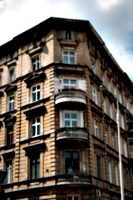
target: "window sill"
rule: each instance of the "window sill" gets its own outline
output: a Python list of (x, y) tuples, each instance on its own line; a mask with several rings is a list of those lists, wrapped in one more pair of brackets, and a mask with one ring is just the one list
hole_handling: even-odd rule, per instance
[(15, 110), (5, 112), (5, 113), (0, 114), (0, 117), (5, 117), (7, 115), (15, 114), (17, 111), (17, 109), (13, 109)]
[(44, 139), (50, 136), (50, 134), (45, 134), (47, 135), (41, 135), (31, 138), (33, 137), (20, 141), (20, 144), (23, 144), (32, 142), (32, 141)]

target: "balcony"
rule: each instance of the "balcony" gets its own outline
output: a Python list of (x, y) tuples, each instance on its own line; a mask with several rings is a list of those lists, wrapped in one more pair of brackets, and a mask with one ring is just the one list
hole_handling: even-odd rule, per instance
[(57, 180), (57, 185), (64, 184), (91, 184), (90, 176), (86, 174), (71, 174), (73, 175), (65, 174), (61, 174), (63, 175), (58, 175)]
[(65, 106), (69, 104), (69, 107), (71, 102), (71, 106), (75, 106), (79, 108), (81, 107), (82, 109), (85, 105), (86, 107), (86, 92), (82, 90), (78, 89), (63, 89), (62, 91), (57, 94), (56, 93), (55, 100), (55, 105)]
[(64, 127), (62, 128), (58, 128), (56, 131), (56, 140), (64, 140), (62, 139), (69, 140), (84, 140), (88, 141), (88, 134), (89, 132), (87, 128), (73, 127)]

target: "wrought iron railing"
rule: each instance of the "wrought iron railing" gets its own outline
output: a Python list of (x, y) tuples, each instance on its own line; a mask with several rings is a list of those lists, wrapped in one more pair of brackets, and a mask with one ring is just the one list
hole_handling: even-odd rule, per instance
[(57, 183), (66, 182), (81, 183), (85, 182), (90, 183), (90, 176), (86, 174), (71, 174), (73, 175), (67, 174), (61, 174), (63, 175), (59, 175), (57, 178)]
[(80, 130), (65, 130), (61, 132), (57, 132), (56, 140), (57, 138), (57, 140), (65, 138), (69, 138), (80, 139), (88, 140), (88, 132), (84, 131), (86, 130), (78, 129)]

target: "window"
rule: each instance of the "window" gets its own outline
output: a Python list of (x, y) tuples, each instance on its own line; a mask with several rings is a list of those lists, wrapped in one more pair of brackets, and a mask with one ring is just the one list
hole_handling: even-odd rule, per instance
[(2, 84), (2, 77), (0, 73), (0, 87)]
[(64, 89), (69, 88), (76, 88), (76, 80), (72, 79), (63, 79), (63, 87)]
[(14, 81), (15, 79), (14, 72), (14, 68), (13, 67), (9, 69), (9, 74), (10, 82)]
[(65, 169), (67, 174), (68, 172), (68, 168), (71, 167), (72, 167), (74, 173), (75, 172), (79, 172), (79, 152), (77, 151), (66, 151), (65, 154)]
[(94, 74), (96, 74), (96, 67), (93, 63), (91, 67), (91, 68)]
[(97, 94), (96, 89), (93, 88), (92, 94), (93, 98), (93, 100), (95, 103), (96, 105), (97, 103)]
[(119, 96), (119, 101), (122, 105), (122, 97), (120, 93)]
[(112, 178), (111, 165), (111, 161), (109, 157), (108, 162), (108, 172), (109, 182), (112, 183)]
[(103, 84), (104, 86), (105, 84), (104, 76), (101, 77)]
[(115, 183), (118, 187), (118, 166), (116, 161), (115, 160), (114, 166), (115, 178)]
[(84, 127), (84, 124), (83, 111), (76, 111), (62, 110), (64, 111), (60, 111), (60, 127), (76, 127), (74, 126)]
[(76, 195), (67, 195), (67, 200), (80, 200), (81, 199), (80, 196), (75, 194)]
[(35, 137), (39, 135), (40, 135), (40, 117), (39, 117), (37, 118), (32, 119), (31, 124), (32, 132), (31, 130), (32, 135), (30, 136)]
[(128, 100), (127, 98), (126, 105), (127, 111), (129, 109)]
[(127, 185), (127, 189), (130, 189), (130, 184), (129, 173), (127, 169), (126, 171), (126, 179)]
[(2, 109), (1, 102), (2, 104), (1, 98), (0, 96), (0, 114), (2, 113)]
[(95, 136), (99, 138), (98, 125), (98, 121), (94, 120), (94, 124)]
[(101, 162), (101, 158), (98, 154), (96, 157), (97, 161), (97, 174), (98, 178), (102, 179), (100, 178), (102, 178), (101, 165), (102, 167)]
[(40, 154), (36, 155), (36, 157), (30, 158), (30, 178), (33, 179), (41, 177), (40, 176), (40, 155), (38, 155)]
[(105, 133), (105, 139), (107, 145), (108, 143), (108, 132), (106, 128)]
[(72, 36), (71, 31), (66, 31), (66, 39), (71, 40), (72, 38)]
[(9, 111), (14, 110), (14, 96), (9, 96)]
[(112, 134), (112, 147), (113, 149), (115, 145), (114, 144), (114, 134)]
[(133, 146), (130, 146), (131, 152), (131, 158), (133, 158)]
[(116, 98), (116, 88), (114, 86), (114, 95)]
[(127, 143), (124, 139), (123, 143), (124, 145), (124, 156), (127, 157), (128, 157), (127, 152)]
[(38, 101), (40, 98), (40, 85), (36, 85), (38, 86), (33, 86), (32, 89), (32, 102)]
[(34, 71), (38, 70), (40, 67), (40, 60), (38, 56), (37, 58), (33, 58), (32, 60), (32, 64), (33, 70)]
[(7, 174), (6, 179), (6, 183), (11, 183), (12, 181), (12, 161), (8, 161), (7, 163), (6, 161), (6, 168)]
[(7, 145), (9, 145), (13, 143), (13, 126), (8, 126), (7, 129)]
[(64, 115), (65, 127), (73, 127), (77, 126), (77, 113), (65, 113)]
[(112, 105), (110, 103), (109, 108), (109, 114), (111, 118), (113, 118), (112, 111)]
[(111, 85), (108, 81), (108, 89), (111, 93)]
[(124, 130), (125, 128), (124, 121), (124, 117), (125, 116), (121, 115), (121, 126)]
[(106, 100), (104, 98), (103, 103), (104, 113), (106, 113)]
[(71, 51), (63, 51), (63, 63), (68, 64), (75, 64), (75, 52)]

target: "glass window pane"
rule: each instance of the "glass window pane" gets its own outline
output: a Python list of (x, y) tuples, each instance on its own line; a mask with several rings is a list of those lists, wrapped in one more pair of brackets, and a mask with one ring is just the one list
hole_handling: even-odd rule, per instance
[(40, 89), (40, 85), (39, 86), (38, 84), (37, 89)]
[(74, 197), (74, 200), (78, 200), (79, 198), (78, 197)]
[(32, 136), (35, 136), (35, 126), (32, 126)]
[(65, 64), (68, 64), (68, 57), (64, 56), (63, 61)]
[(78, 126), (77, 125), (77, 121), (72, 121), (72, 127)]
[(77, 114), (71, 114), (71, 119), (77, 119)]
[(69, 113), (65, 113), (65, 119), (70, 119), (70, 114)]
[(64, 55), (68, 55), (68, 52), (64, 51), (63, 53)]
[(37, 118), (37, 122), (40, 123), (40, 118)]
[(71, 152), (65, 152), (65, 158), (71, 158)]
[(40, 92), (41, 91), (37, 92), (37, 100), (41, 99), (40, 98)]
[(68, 79), (64, 79), (63, 82), (65, 84), (69, 84), (69, 80)]
[(71, 84), (74, 85), (76, 85), (76, 80), (71, 80)]
[(75, 64), (75, 60), (74, 57), (70, 57), (70, 64)]
[(32, 101), (35, 101), (36, 99), (36, 93), (33, 93), (32, 96)]
[(66, 121), (65, 119), (65, 127), (70, 127), (70, 121)]
[(37, 128), (37, 135), (41, 134), (40, 133), (40, 125), (38, 125)]
[(78, 159), (79, 157), (79, 153), (77, 152), (73, 152), (73, 159)]
[(72, 197), (68, 197), (68, 200), (72, 200)]
[(74, 56), (74, 52), (69, 52), (71, 56)]

